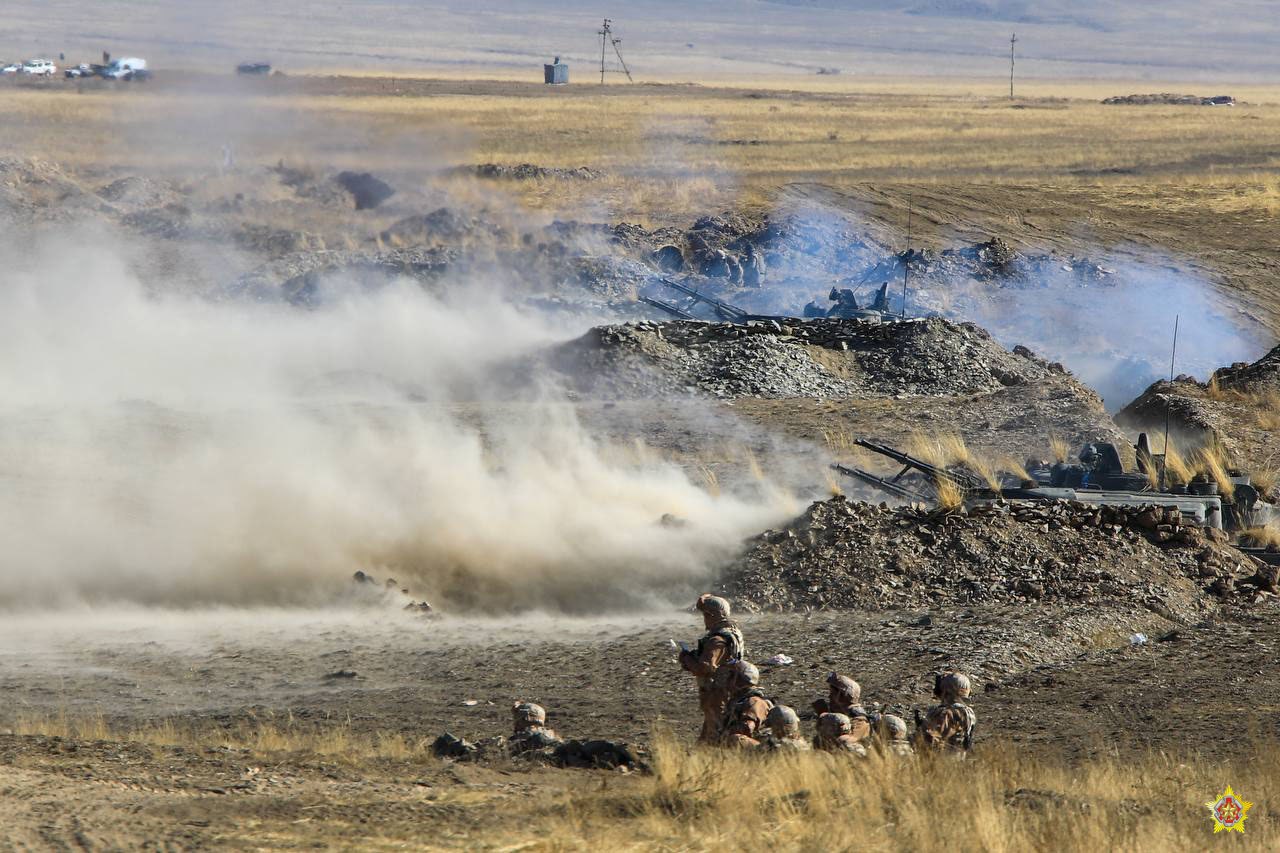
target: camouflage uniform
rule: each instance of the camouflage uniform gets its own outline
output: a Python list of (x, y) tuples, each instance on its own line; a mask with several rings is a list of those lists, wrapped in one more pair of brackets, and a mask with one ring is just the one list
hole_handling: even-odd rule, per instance
[(540, 706), (533, 703), (517, 703), (512, 707), (513, 723), (513, 734), (509, 741), (509, 747), (512, 755), (553, 749), (562, 743), (554, 731), (546, 726), (546, 711)]
[(694, 606), (703, 613), (707, 633), (702, 637), (694, 651), (680, 653), (681, 666), (696, 677), (700, 704), (703, 715), (703, 723), (699, 738), (699, 742), (710, 743), (716, 740), (720, 721), (723, 716), (728, 699), (728, 693), (717, 684), (716, 673), (723, 665), (744, 658), (745, 644), (740, 627), (730, 619), (730, 605), (725, 599), (709, 595), (702, 595)]
[(801, 735), (800, 718), (792, 708), (782, 705), (775, 705), (766, 716), (765, 725), (768, 731), (763, 744), (769, 749), (779, 751), (811, 751), (811, 744)]
[(914, 755), (914, 750), (908, 738), (908, 730), (906, 722), (900, 717), (893, 715), (883, 715), (878, 718), (875, 726), (876, 742), (881, 751), (889, 755), (904, 756)]
[(814, 749), (822, 751), (851, 753), (863, 757), (867, 755), (866, 750), (859, 740), (850, 734), (851, 726), (850, 718), (843, 714), (827, 712), (819, 716), (816, 735), (813, 744)]
[(851, 678), (830, 672), (827, 679), (829, 693), (827, 698), (816, 700), (811, 707), (820, 715), (827, 713), (841, 714), (850, 718), (850, 734), (858, 741), (865, 740), (871, 733), (870, 721), (867, 713), (860, 703), (861, 695), (861, 686)]
[(765, 722), (773, 704), (758, 687), (759, 673), (755, 666), (745, 661), (736, 661), (723, 667), (725, 685), (732, 697), (727, 705), (719, 727), (719, 744), (733, 748), (751, 748), (760, 746), (760, 738), (765, 734)]
[(944, 673), (935, 678), (934, 695), (940, 703), (930, 707), (921, 718), (918, 714), (915, 735), (915, 745), (918, 750), (950, 753), (961, 757), (971, 749), (976, 716), (972, 709), (962, 700), (968, 698), (971, 690), (969, 678), (959, 673)]

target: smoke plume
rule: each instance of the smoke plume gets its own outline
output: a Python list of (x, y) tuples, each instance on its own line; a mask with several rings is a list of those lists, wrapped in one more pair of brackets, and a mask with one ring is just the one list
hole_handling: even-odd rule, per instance
[[(466, 302), (430, 296), (414, 283), (396, 282), (374, 292), (336, 289), (322, 307), (308, 312), (278, 304), (221, 303), (145, 293), (118, 249), (68, 247), (64, 238), (1, 253), (10, 274), (0, 286), (0, 533), (0, 607), (111, 601), (182, 606), (315, 604), (343, 594), (355, 569), (395, 578), (438, 606), (491, 611), (538, 607), (584, 612), (681, 599), (747, 534), (778, 519), (788, 507), (783, 497), (712, 496), (671, 465), (651, 460), (626, 462), (586, 432), (574, 412), (533, 374), (516, 370), (536, 348), (567, 336), (567, 330), (522, 315), (479, 282), (462, 289)], [(518, 390), (500, 380), (523, 375)], [(659, 524), (665, 513), (688, 523)]]

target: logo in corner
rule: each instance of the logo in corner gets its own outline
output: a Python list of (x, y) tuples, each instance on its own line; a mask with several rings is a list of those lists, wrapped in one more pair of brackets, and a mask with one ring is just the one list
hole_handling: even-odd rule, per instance
[(1232, 787), (1228, 785), (1223, 793), (1215, 800), (1205, 804), (1210, 811), (1214, 822), (1213, 832), (1230, 831), (1244, 832), (1244, 825), (1248, 811), (1254, 803), (1245, 801), (1233, 792)]

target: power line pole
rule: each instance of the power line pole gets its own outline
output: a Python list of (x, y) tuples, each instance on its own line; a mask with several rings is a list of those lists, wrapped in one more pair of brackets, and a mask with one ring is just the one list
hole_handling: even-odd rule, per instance
[(607, 49), (611, 45), (614, 50), (621, 68), (621, 73), (625, 74), (629, 82), (634, 82), (632, 75), (621, 54), (619, 46), (621, 42), (620, 38), (614, 37), (611, 20), (606, 18), (603, 22), (602, 28), (598, 33), (602, 38), (600, 69), (600, 81), (603, 86), (605, 80), (605, 76), (608, 70), (606, 66)]
[(602, 86), (605, 82), (606, 64), (606, 53), (609, 37), (611, 33), (611, 23), (610, 19), (604, 18), (602, 29), (598, 33), (602, 39), (600, 66), (600, 82)]
[(1015, 58), (1015, 47), (1017, 40), (1016, 33), (1012, 33), (1010, 41), (1010, 91), (1009, 96), (1010, 100), (1014, 100), (1014, 80)]

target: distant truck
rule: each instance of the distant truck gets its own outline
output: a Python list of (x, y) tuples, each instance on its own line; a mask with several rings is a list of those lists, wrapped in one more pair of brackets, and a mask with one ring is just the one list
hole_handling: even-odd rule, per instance
[(99, 72), (103, 78), (122, 80), (144, 80), (150, 78), (150, 73), (147, 69), (147, 63), (145, 59), (137, 58), (121, 58), (112, 61)]
[(51, 77), (57, 73), (57, 67), (52, 61), (45, 59), (32, 59), (25, 62), (22, 67), (21, 72), (25, 75)]

